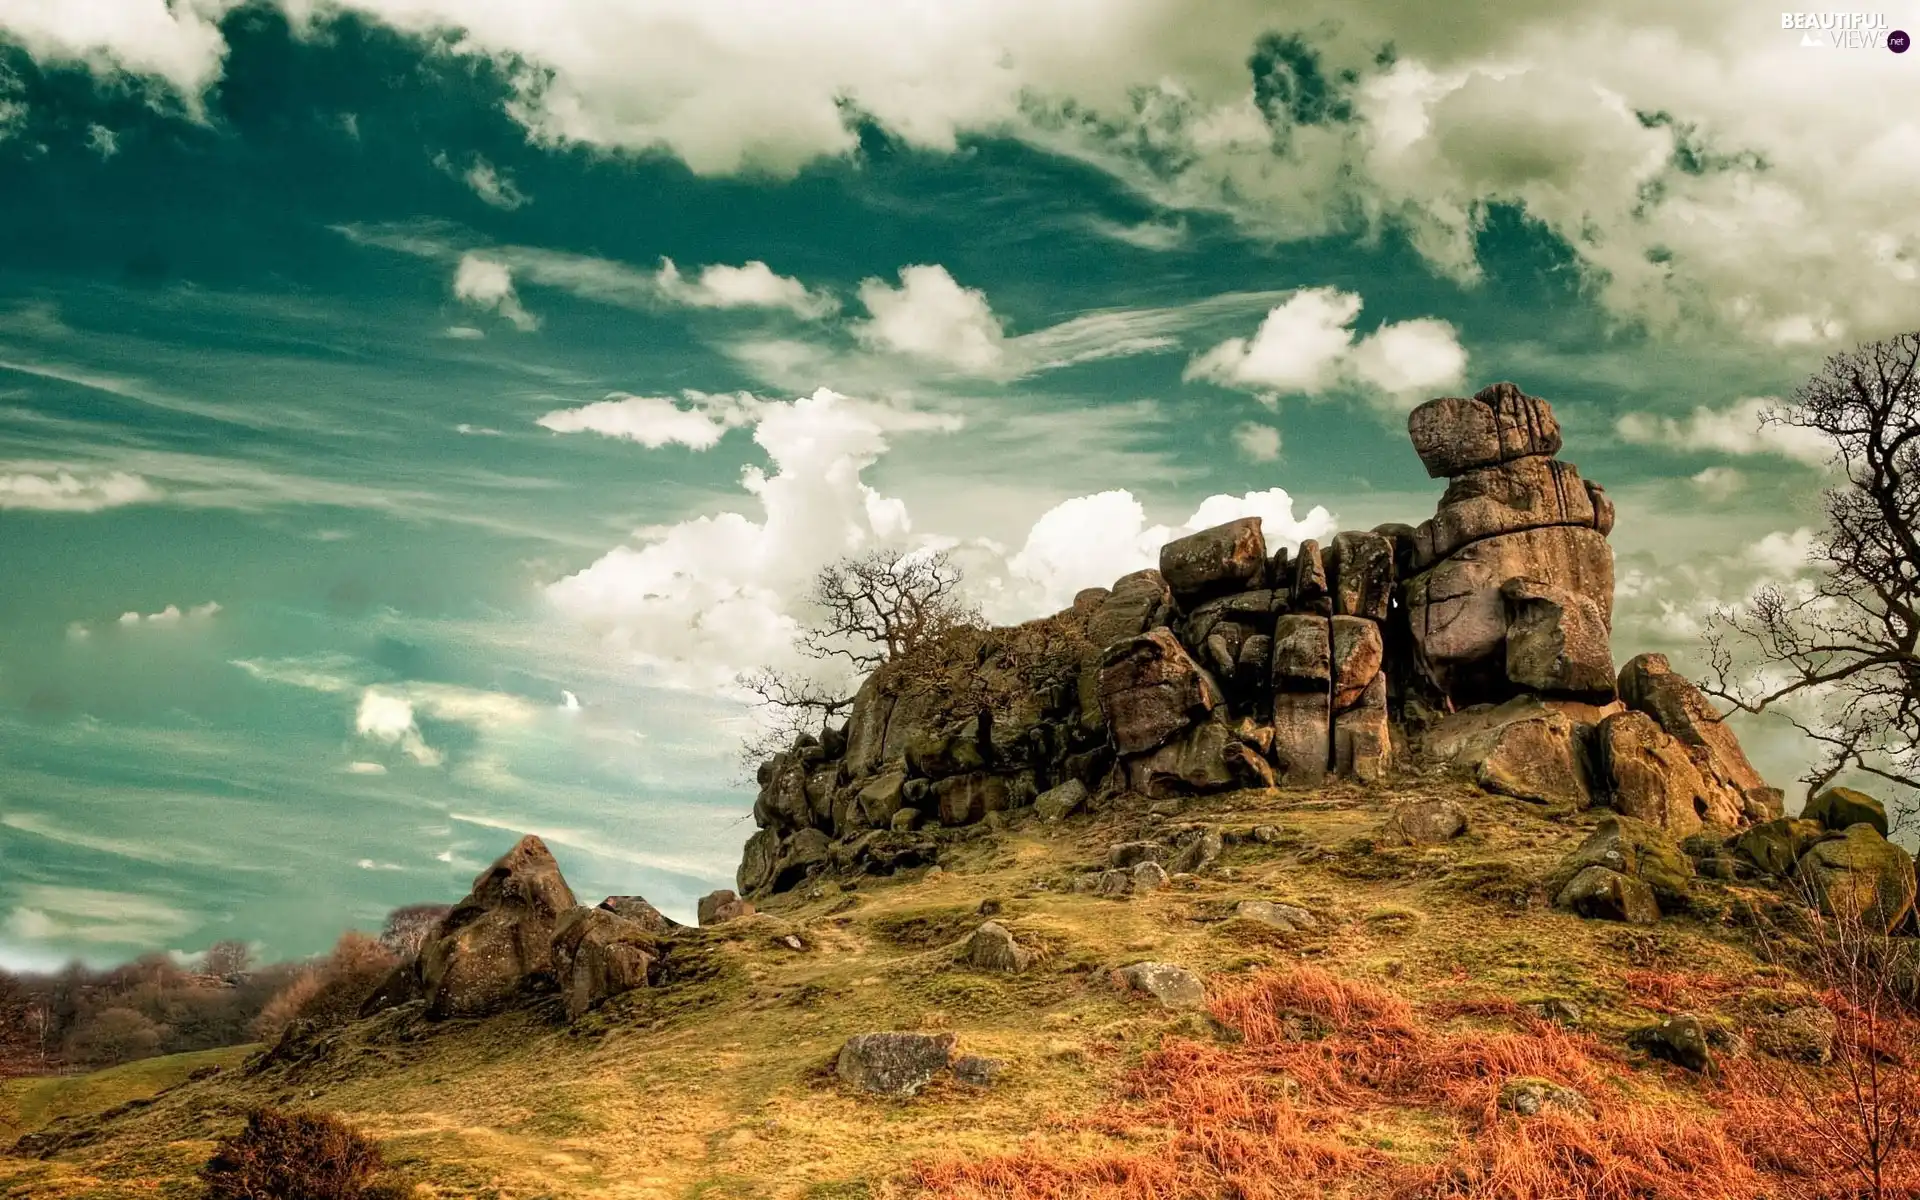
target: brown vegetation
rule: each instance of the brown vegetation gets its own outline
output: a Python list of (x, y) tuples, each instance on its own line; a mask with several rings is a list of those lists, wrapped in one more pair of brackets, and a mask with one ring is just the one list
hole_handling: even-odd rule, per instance
[(262, 1108), (253, 1112), (243, 1130), (221, 1141), (201, 1173), (210, 1200), (387, 1200), (408, 1194), (408, 1189), (385, 1177), (385, 1167), (378, 1146), (333, 1115)]

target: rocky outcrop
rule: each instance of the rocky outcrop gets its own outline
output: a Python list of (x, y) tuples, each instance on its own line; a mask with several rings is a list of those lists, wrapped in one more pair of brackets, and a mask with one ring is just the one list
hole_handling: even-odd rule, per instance
[(1695, 875), (1694, 866), (1672, 838), (1658, 827), (1629, 817), (1608, 817), (1546, 877), (1545, 890), (1557, 906), (1590, 917), (1646, 923), (1658, 920), (1664, 911), (1677, 910), (1687, 902)]
[(660, 960), (659, 941), (661, 934), (644, 921), (602, 907), (573, 909), (562, 915), (556, 923), (551, 945), (553, 968), (570, 1018), (576, 1018), (609, 998), (649, 985), (651, 968)]
[[(1333, 778), (1374, 784), (1406, 766), (1454, 769), (1489, 791), (1572, 811), (1605, 805), (1676, 837), (1730, 833), (1780, 815), (1780, 793), (1766, 787), (1711, 704), (1658, 655), (1641, 655), (1616, 674), (1610, 644), (1614, 510), (1604, 491), (1559, 458), (1561, 431), (1547, 402), (1502, 382), (1471, 396), (1434, 399), (1409, 415), (1408, 432), (1429, 473), (1449, 481), (1435, 513), (1421, 525), (1390, 524), (1277, 546), (1258, 518), (1244, 517), (1167, 542), (1156, 566), (1079, 593), (1068, 610), (1011, 630), (982, 631), (947, 683), (883, 666), (858, 688), (845, 724), (802, 739), (760, 767), (755, 821), (735, 883), (747, 898), (785, 890), (824, 870), (887, 873), (936, 861), (941, 846), (980, 822), (1003, 823), (1031, 805), (1049, 822), (1103, 807), (1125, 792), (1160, 801), (1243, 788), (1314, 788)], [(1089, 885), (1129, 895), (1132, 877)], [(1391, 838), (1435, 836), (1425, 827), (1389, 832)]]
[(1888, 933), (1897, 928), (1914, 906), (1916, 890), (1914, 859), (1901, 847), (1885, 839), (1871, 824), (1855, 824), (1842, 834), (1818, 841), (1810, 847), (1798, 865), (1798, 873), (1824, 913), (1854, 922), (1876, 934)]
[(836, 1061), (836, 1073), (849, 1085), (863, 1091), (894, 1099), (905, 1099), (914, 1095), (952, 1062), (956, 1038), (952, 1033), (932, 1034), (909, 1032), (875, 1032), (856, 1035), (843, 1044)]
[(417, 961), (418, 983), (430, 1017), (482, 1015), (505, 1006), (529, 981), (551, 980), (554, 974), (552, 945), (557, 922), (577, 904), (553, 857), (539, 837), (528, 835), (475, 879), (469, 895), (453, 908), (424, 946)]

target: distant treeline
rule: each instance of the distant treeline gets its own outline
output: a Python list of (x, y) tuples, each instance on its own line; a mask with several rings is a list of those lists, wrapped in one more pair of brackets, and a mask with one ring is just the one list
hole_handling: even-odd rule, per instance
[(352, 1018), (364, 998), (394, 965), (413, 954), (448, 909), (445, 905), (414, 905), (392, 911), (378, 937), (355, 931), (343, 935), (330, 953), (309, 960), (256, 964), (244, 942), (220, 942), (183, 961), (165, 954), (151, 954), (119, 966), (95, 970), (77, 962), (51, 974), (0, 972), (0, 1076), (99, 1068), (142, 1058), (274, 1039), (296, 1018), (329, 1025)]

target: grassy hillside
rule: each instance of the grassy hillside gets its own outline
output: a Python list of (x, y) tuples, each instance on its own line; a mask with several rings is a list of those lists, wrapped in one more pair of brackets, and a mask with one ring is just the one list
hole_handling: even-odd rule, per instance
[(210, 1067), (224, 1069), (238, 1065), (259, 1046), (240, 1046), (144, 1059), (84, 1075), (15, 1078), (0, 1080), (0, 1141), (8, 1142), (62, 1119), (91, 1117), (125, 1103), (146, 1098), (185, 1082), (193, 1073)]
[[(1767, 1148), (1742, 1141), (1762, 1125), (1735, 1072), (1707, 1080), (1625, 1049), (1627, 1031), (1685, 1007), (1744, 1021), (1750, 1000), (1792, 985), (1745, 948), (1743, 890), (1705, 883), (1695, 913), (1648, 928), (1587, 921), (1543, 908), (1535, 883), (1593, 822), (1433, 780), (1393, 789), (1242, 792), (1200, 801), (1171, 817), (1132, 807), (1044, 827), (1031, 814), (953, 845), (941, 870), (781, 898), (759, 916), (693, 934), (673, 960), (677, 983), (620, 997), (569, 1027), (552, 999), (493, 1019), (426, 1025), (404, 1009), (358, 1023), (293, 1063), (193, 1080), (143, 1107), (88, 1124), (50, 1159), (0, 1158), (0, 1196), (57, 1199), (193, 1195), (192, 1172), (249, 1106), (267, 1102), (337, 1111), (368, 1132), (434, 1196), (515, 1200), (783, 1200), (926, 1195), (1017, 1197), (1218, 1195), (1238, 1170), (1245, 1195), (1554, 1195), (1514, 1185), (1547, 1158), (1614, 1165), (1658, 1159), (1694, 1200), (1737, 1195)], [(1006, 1060), (1006, 1073), (986, 1091), (942, 1077), (910, 1101), (884, 1101), (847, 1091), (831, 1068), (848, 1035), (882, 1029), (954, 1031), (961, 1051)], [(1216, 869), (1184, 886), (1118, 901), (1068, 891), (1072, 875), (1105, 861), (1109, 844), (1148, 834), (1170, 822), (1204, 821), (1230, 832), (1275, 825), (1278, 840), (1234, 839)], [(1399, 798), (1456, 797), (1474, 819), (1468, 836), (1428, 850), (1373, 845), (1368, 837)], [(1177, 1012), (1115, 988), (1110, 969), (1146, 958), (1182, 964), (1207, 976), (1213, 1012)], [(1508, 1077), (1535, 1074), (1580, 1087), (1601, 1116), (1588, 1124), (1495, 1115), (1494, 1097)], [(1021, 975), (984, 974), (954, 965), (955, 949), (982, 920), (982, 904), (1041, 958)], [(1247, 899), (1281, 900), (1315, 912), (1319, 928), (1290, 934), (1230, 914)], [(107, 1107), (108, 1074), (59, 1083), (94, 1098), (62, 1113)], [(1574, 1030), (1542, 1020), (1524, 1005), (1549, 999), (1579, 1011)]]

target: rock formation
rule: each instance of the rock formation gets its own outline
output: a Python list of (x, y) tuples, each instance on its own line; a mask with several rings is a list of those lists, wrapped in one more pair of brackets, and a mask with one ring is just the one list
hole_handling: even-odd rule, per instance
[(946, 832), (1036, 804), (1053, 821), (1130, 791), (1154, 801), (1240, 788), (1313, 787), (1332, 777), (1372, 783), (1405, 766), (1456, 769), (1491, 791), (1574, 810), (1603, 805), (1679, 839), (1708, 830), (1726, 833), (1779, 816), (1781, 796), (1758, 776), (1712, 705), (1659, 655), (1640, 655), (1616, 673), (1610, 644), (1613, 506), (1601, 489), (1558, 458), (1562, 434), (1548, 403), (1501, 382), (1471, 396), (1433, 399), (1409, 414), (1409, 435), (1429, 474), (1449, 481), (1435, 514), (1418, 526), (1386, 525), (1289, 547), (1268, 545), (1259, 518), (1243, 518), (1168, 542), (1154, 568), (1078, 594), (1068, 610), (1014, 629), (989, 631), (958, 670), (977, 688), (884, 666), (861, 685), (845, 724), (800, 741), (761, 766), (753, 835), (736, 878), (743, 897), (766, 896), (829, 869), (884, 873), (936, 861)]

